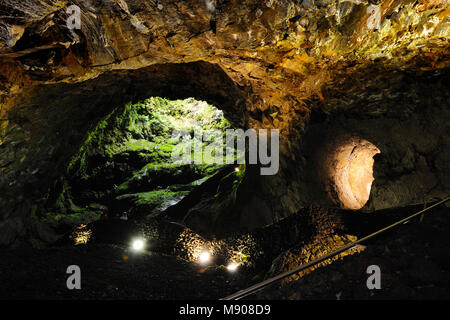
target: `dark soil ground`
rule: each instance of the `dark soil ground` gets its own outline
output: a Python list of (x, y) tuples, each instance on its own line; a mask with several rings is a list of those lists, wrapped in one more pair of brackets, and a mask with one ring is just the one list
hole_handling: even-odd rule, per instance
[[(201, 299), (219, 299), (262, 280), (253, 269), (242, 269), (235, 273), (230, 273), (222, 267), (205, 268), (198, 264), (166, 254), (147, 251), (143, 253), (131, 252), (126, 245), (99, 243), (90, 243), (86, 245), (61, 245), (44, 249), (21, 248), (0, 250), (0, 299), (161, 299), (186, 300)], [(421, 222), (419, 218), (375, 238), (366, 244), (368, 249), (359, 254), (350, 256), (314, 271), (299, 280), (290, 282), (281, 287), (273, 286), (248, 298), (253, 299), (444, 299), (450, 299), (450, 217), (448, 208), (442, 206), (426, 214)], [(342, 218), (347, 232), (361, 237), (417, 210), (408, 209), (368, 215), (342, 212)], [(378, 265), (381, 270), (381, 290), (368, 290), (366, 283), (368, 276), (366, 270), (369, 265)], [(65, 283), (70, 275), (65, 272), (70, 265), (78, 265), (81, 269), (81, 290), (68, 290)], [(276, 234), (282, 234), (282, 224), (274, 227), (272, 231), (264, 231), (272, 243), (271, 247), (283, 247), (276, 244)], [(267, 255), (265, 271), (276, 255)], [(327, 223), (320, 220), (321, 227)]]
[[(20, 250), (2, 250), (0, 264), (1, 273), (0, 278), (0, 299), (175, 299), (217, 299), (227, 295), (248, 283), (248, 279), (238, 273), (230, 274), (220, 268), (212, 268), (204, 270), (197, 264), (188, 262), (172, 256), (155, 253), (131, 253), (121, 246), (96, 244), (92, 245), (69, 247), (62, 247), (39, 250), (26, 249)], [(66, 271), (69, 265), (78, 265), (81, 269), (81, 290), (67, 290), (66, 281), (69, 276)]]

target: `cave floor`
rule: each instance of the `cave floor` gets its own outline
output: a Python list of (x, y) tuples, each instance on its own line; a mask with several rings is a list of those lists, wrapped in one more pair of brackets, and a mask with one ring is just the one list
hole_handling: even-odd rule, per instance
[[(158, 300), (162, 299), (179, 300), (216, 299), (224, 297), (259, 281), (255, 274), (248, 270), (230, 273), (222, 267), (203, 268), (199, 264), (161, 253), (132, 253), (123, 245), (94, 243), (80, 246), (61, 246), (42, 249), (21, 248), (0, 250), (0, 299), (143, 299)], [(421, 222), (417, 218), (367, 242), (366, 250), (358, 254), (348, 256), (325, 267), (320, 268), (296, 281), (291, 281), (279, 286), (270, 287), (249, 298), (254, 299), (385, 299), (450, 299), (450, 219), (448, 208), (442, 206), (426, 214)], [(66, 281), (69, 276), (66, 272), (69, 265), (78, 265), (81, 269), (81, 290), (67, 290)], [(366, 270), (369, 265), (378, 265), (381, 270), (381, 290), (368, 290), (366, 283), (368, 276)], [(368, 233), (364, 227), (360, 237)]]
[[(116, 245), (95, 244), (91, 245), (51, 248), (37, 250), (27, 249), (1, 250), (0, 269), (0, 299), (149, 299), (153, 300), (166, 299), (218, 299), (246, 286), (249, 280), (242, 273), (230, 274), (225, 270), (213, 267), (204, 270), (197, 264), (185, 261), (175, 257), (158, 253), (133, 253), (128, 255), (126, 248)], [(66, 281), (70, 275), (65, 273), (68, 265), (78, 265), (81, 269), (81, 290), (67, 290)]]
[[(389, 299), (427, 299), (446, 300), (450, 299), (450, 221), (449, 208), (442, 206), (425, 214), (422, 221), (417, 217), (409, 222), (372, 239), (365, 244), (368, 248), (359, 254), (349, 256), (314, 271), (297, 280), (288, 282), (282, 285), (269, 287), (252, 298), (265, 299), (318, 300), (343, 300), (362, 299), (366, 300)], [(369, 290), (367, 286), (367, 281), (370, 275), (366, 271), (370, 265), (376, 265), (380, 267), (381, 275), (381, 289)]]

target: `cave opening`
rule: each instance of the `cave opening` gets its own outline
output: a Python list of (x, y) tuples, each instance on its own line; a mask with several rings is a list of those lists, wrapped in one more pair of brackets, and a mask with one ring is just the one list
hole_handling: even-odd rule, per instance
[[(59, 179), (63, 191), (58, 195), (51, 211), (66, 213), (62, 216), (56, 214), (52, 217), (59, 218), (59, 229), (69, 228), (75, 221), (86, 223), (100, 219), (119, 218), (126, 220), (148, 221), (161, 215), (167, 209), (176, 204), (193, 190), (220, 171), (226, 170), (232, 177), (234, 186), (239, 184), (245, 174), (245, 165), (227, 164), (223, 161), (212, 161), (207, 157), (219, 158), (213, 152), (219, 149), (227, 150), (226, 140), (222, 138), (232, 126), (222, 111), (207, 102), (189, 98), (181, 100), (170, 100), (159, 97), (152, 97), (135, 103), (129, 103), (114, 110), (104, 118), (88, 133), (87, 137), (68, 165), (66, 177)], [(214, 146), (212, 152), (201, 154), (201, 161), (194, 161), (195, 145), (204, 148), (209, 144)], [(179, 160), (180, 151), (186, 159)]]
[(357, 210), (363, 208), (369, 199), (371, 189), (374, 179), (373, 174), (374, 156), (381, 152), (374, 144), (366, 140), (354, 138), (338, 146), (331, 152), (331, 160), (329, 170), (329, 175), (332, 182), (333, 193), (337, 196), (339, 205), (342, 209)]

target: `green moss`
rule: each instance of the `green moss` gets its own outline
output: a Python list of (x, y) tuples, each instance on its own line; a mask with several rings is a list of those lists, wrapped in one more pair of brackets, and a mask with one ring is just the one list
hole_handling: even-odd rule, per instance
[[(203, 159), (203, 164), (177, 164), (172, 161), (172, 153), (179, 140), (171, 137), (173, 132), (180, 131), (192, 134), (196, 132), (218, 134), (224, 136), (225, 130), (231, 127), (229, 122), (224, 118), (223, 113), (207, 103), (191, 99), (171, 101), (154, 97), (133, 104), (129, 103), (115, 110), (103, 119), (91, 130), (77, 153), (71, 160), (67, 170), (69, 181), (76, 181), (78, 192), (84, 190), (93, 195), (88, 201), (97, 202), (109, 201), (110, 197), (124, 194), (129, 196), (141, 191), (147, 191), (157, 188), (170, 188), (164, 192), (159, 190), (147, 192), (133, 200), (134, 205), (139, 206), (149, 205), (175, 200), (170, 198), (182, 196), (179, 191), (188, 192), (195, 186), (190, 184), (202, 177), (212, 176), (222, 165), (207, 165), (207, 159)], [(70, 190), (63, 191), (57, 200), (56, 210), (62, 213), (78, 213), (86, 210), (77, 206), (78, 200), (72, 201)], [(88, 205), (85, 197), (82, 202), (83, 206)], [(193, 140), (192, 144), (198, 144), (199, 140)], [(222, 140), (225, 148), (226, 139)]]
[(137, 193), (138, 197), (136, 201), (136, 204), (158, 204), (162, 201), (168, 201), (172, 200), (181, 194), (185, 195), (189, 193), (184, 191), (180, 192), (174, 192), (163, 190), (156, 190), (158, 191), (154, 191), (143, 193), (138, 194)]
[(154, 143), (144, 139), (134, 140), (136, 139), (131, 139), (119, 147), (109, 149), (112, 155), (118, 153), (129, 151), (148, 151), (155, 150), (156, 147), (157, 149), (157, 144)]
[(117, 197), (117, 200), (126, 201), (130, 201), (130, 215), (136, 215), (145, 216), (148, 218), (155, 217), (167, 208), (172, 205), (176, 203), (189, 193), (189, 191), (173, 191), (166, 189), (162, 190), (156, 190), (148, 192), (138, 193), (132, 194), (128, 194)]
[(55, 229), (59, 228), (62, 226), (74, 226), (95, 221), (99, 219), (102, 213), (98, 211), (85, 211), (81, 212), (77, 212), (68, 214), (62, 214), (50, 212), (46, 214), (42, 221), (44, 223)]
[(92, 209), (96, 211), (102, 211), (106, 208), (101, 204), (97, 203), (93, 203), (89, 205), (89, 208)]
[(242, 182), (245, 176), (245, 165), (240, 165), (236, 168), (240, 169), (231, 173), (222, 178), (221, 182), (219, 185), (217, 192), (214, 196), (216, 198), (224, 198), (227, 194), (231, 194), (232, 199), (234, 203), (236, 203), (238, 191), (238, 189)]
[(245, 165), (241, 165), (237, 168), (239, 168), (239, 171), (235, 171), (234, 174), (235, 176), (235, 180), (233, 181), (232, 194), (233, 198), (233, 202), (236, 203), (238, 191), (238, 189), (243, 180), (245, 176)]
[(115, 155), (131, 151), (141, 152), (141, 155), (150, 158), (152, 162), (164, 162), (170, 159), (172, 151), (176, 142), (171, 139), (172, 132), (176, 130), (190, 132), (196, 131), (220, 130), (224, 132), (230, 125), (221, 112), (214, 107), (204, 102), (197, 101), (193, 99), (170, 101), (166, 99), (154, 97), (134, 104), (130, 103), (116, 110), (100, 121), (97, 125), (89, 134), (78, 152), (71, 161), (67, 171), (73, 173), (77, 172), (80, 176), (86, 173), (90, 156), (97, 154), (112, 159)]

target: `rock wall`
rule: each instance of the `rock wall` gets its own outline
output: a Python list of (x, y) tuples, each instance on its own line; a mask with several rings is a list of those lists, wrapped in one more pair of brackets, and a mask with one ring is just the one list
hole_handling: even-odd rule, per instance
[[(70, 158), (96, 123), (118, 105), (155, 95), (170, 98), (194, 97), (211, 103), (224, 110), (226, 117), (236, 126), (247, 128), (277, 128), (281, 130), (280, 173), (272, 177), (255, 177), (252, 182), (255, 187), (235, 222), (250, 227), (272, 223), (285, 217), (311, 202), (325, 199), (314, 192), (315, 185), (308, 173), (308, 140), (303, 139), (304, 134), (316, 130), (333, 135), (329, 127), (334, 122), (340, 124), (344, 133), (351, 129), (381, 149), (381, 161), (375, 160), (373, 195), (367, 206), (373, 210), (417, 201), (423, 193), (433, 195), (448, 193), (448, 103), (447, 91), (449, 59), (448, 37), (450, 8), (445, 0), (388, 0), (382, 1), (350, 0), (283, 0), (207, 1), (73, 0), (2, 0), (0, 6), (0, 244), (18, 243), (23, 240), (45, 238), (48, 233), (39, 221), (37, 203), (52, 185), (55, 178), (63, 173)], [(69, 29), (67, 7), (76, 4), (81, 12), (81, 29)], [(410, 181), (424, 181), (422, 186)]]
[[(303, 140), (301, 149), (304, 155), (304, 169), (300, 169), (301, 175), (308, 177), (303, 188), (304, 192), (310, 194), (309, 201), (316, 201), (324, 205), (343, 205), (330, 197), (330, 178), (326, 165), (326, 160), (335, 146), (352, 138), (363, 139), (377, 147), (381, 153), (374, 155), (373, 174), (374, 178), (368, 203), (363, 207), (363, 211), (373, 211), (393, 207), (425, 202), (435, 199), (445, 198), (449, 194), (448, 173), (449, 145), (448, 126), (449, 112), (448, 107), (449, 96), (445, 89), (449, 73), (426, 73), (412, 78), (410, 74), (403, 74), (402, 88), (377, 85), (379, 93), (362, 98), (354, 106), (350, 105), (345, 106), (345, 110), (337, 112), (330, 109), (330, 115), (319, 114), (313, 116)], [(365, 114), (360, 114), (354, 109), (358, 104), (372, 106)]]

